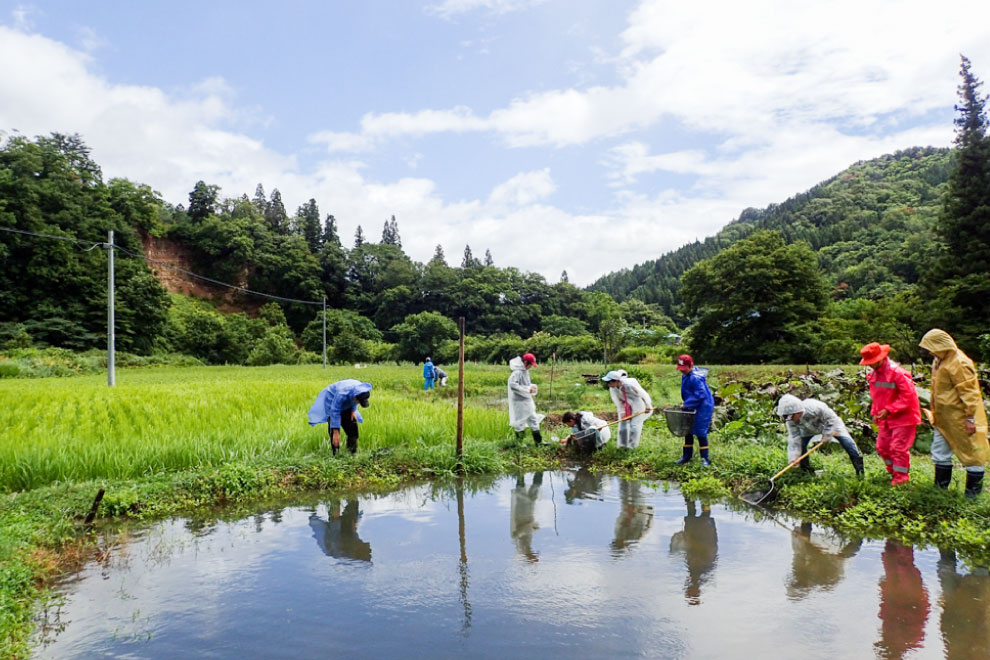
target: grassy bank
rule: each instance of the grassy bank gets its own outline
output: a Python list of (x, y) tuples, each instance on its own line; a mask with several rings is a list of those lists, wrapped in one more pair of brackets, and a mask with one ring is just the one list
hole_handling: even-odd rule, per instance
[[(45, 597), (46, 580), (84, 559), (94, 536), (81, 525), (97, 488), (107, 489), (98, 521), (117, 517), (156, 518), (215, 504), (245, 503), (294, 491), (343, 488), (388, 489), (406, 481), (452, 476), (457, 465), (452, 447), (456, 416), (456, 388), (423, 393), (417, 366), (358, 369), (297, 367), (122, 370), (114, 390), (98, 377), (0, 382), (0, 559), (0, 656), (28, 656), (33, 613)], [(972, 563), (990, 564), (990, 495), (969, 502), (961, 497), (961, 473), (949, 494), (932, 489), (932, 467), (927, 457), (913, 457), (911, 484), (892, 490), (878, 456), (867, 455), (867, 479), (857, 482), (844, 452), (830, 445), (813, 458), (822, 474), (812, 480), (786, 474), (778, 504), (812, 520), (829, 524), (853, 535), (894, 537), (906, 542), (953, 547)], [(787, 462), (783, 439), (764, 400), (739, 396), (732, 403), (736, 420), (746, 424), (712, 434), (713, 467), (673, 465), (682, 442), (668, 433), (659, 415), (648, 422), (640, 449), (624, 453), (610, 446), (590, 460), (594, 469), (640, 478), (680, 481), (686, 490), (718, 496), (766, 486), (768, 477)], [(464, 470), (478, 475), (556, 468), (569, 457), (556, 446), (515, 445), (504, 410), (506, 368), (468, 365)], [(325, 426), (310, 428), (304, 416), (317, 392), (330, 381), (353, 376), (372, 382), (375, 388), (357, 456), (330, 457)], [(557, 414), (567, 409), (613, 410), (605, 390), (584, 384), (581, 374), (601, 371), (595, 365), (557, 365), (551, 398), (548, 368), (533, 373), (540, 387), (539, 408)], [(679, 401), (679, 375), (662, 365), (642, 374), (658, 406)], [(711, 380), (771, 377), (768, 368), (714, 368)], [(564, 429), (550, 427), (544, 436), (563, 435)], [(749, 437), (750, 429), (764, 428), (763, 436)]]

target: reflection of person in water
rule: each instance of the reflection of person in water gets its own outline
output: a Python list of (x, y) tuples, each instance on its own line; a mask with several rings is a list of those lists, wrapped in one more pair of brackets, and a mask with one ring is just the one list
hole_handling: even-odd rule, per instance
[(814, 531), (811, 522), (802, 522), (800, 526), (792, 531), (791, 541), (793, 550), (791, 575), (787, 583), (787, 596), (793, 600), (801, 600), (816, 588), (827, 591), (839, 584), (843, 578), (845, 561), (858, 553), (862, 544), (862, 538), (850, 540), (843, 539), (833, 532), (822, 530)]
[(510, 534), (516, 545), (517, 551), (529, 561), (534, 562), (538, 561), (538, 554), (532, 550), (532, 540), (533, 532), (540, 527), (535, 519), (535, 505), (542, 485), (543, 471), (534, 473), (532, 484), (527, 488), (525, 484), (525, 476), (520, 474), (517, 478), (516, 487), (512, 489), (510, 505)]
[(878, 657), (884, 660), (899, 660), (912, 650), (919, 647), (924, 638), (924, 629), (929, 611), (929, 600), (920, 572), (914, 563), (914, 551), (912, 546), (905, 546), (887, 539), (882, 557), (885, 574), (880, 583), (880, 599), (879, 616), (881, 620), (881, 639), (875, 645)]
[(618, 557), (628, 548), (634, 546), (645, 534), (650, 528), (653, 517), (653, 506), (644, 504), (640, 492), (640, 481), (620, 479), (619, 483), (620, 493), (620, 512), (615, 524), (614, 537), (611, 546), (614, 556)]
[(359, 503), (356, 498), (348, 498), (341, 514), (339, 500), (332, 500), (328, 505), (328, 520), (325, 521), (314, 513), (309, 517), (309, 523), (320, 549), (328, 556), (340, 559), (347, 559), (371, 562), (371, 544), (362, 540), (358, 535), (357, 529), (360, 516)]
[(595, 499), (600, 500), (603, 480), (603, 476), (591, 471), (586, 467), (582, 466), (573, 476), (569, 481), (564, 493), (565, 500), (567, 504), (573, 504), (575, 499)]
[(981, 660), (990, 656), (990, 572), (985, 568), (977, 568), (965, 575), (958, 574), (955, 552), (942, 550), (938, 566), (938, 573), (942, 591), (941, 632), (945, 647), (945, 657), (954, 660)]
[(718, 541), (715, 521), (711, 516), (710, 506), (702, 503), (699, 516), (694, 500), (685, 496), (687, 514), (684, 518), (684, 529), (673, 534), (670, 543), (670, 553), (683, 553), (688, 575), (685, 581), (685, 599), (690, 606), (700, 604), (701, 586), (706, 583), (717, 562)]

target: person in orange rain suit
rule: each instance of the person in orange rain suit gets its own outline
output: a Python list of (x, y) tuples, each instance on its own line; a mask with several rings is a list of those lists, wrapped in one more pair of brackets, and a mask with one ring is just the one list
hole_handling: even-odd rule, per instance
[(884, 575), (880, 582), (880, 594), (879, 617), (881, 621), (881, 638), (875, 645), (877, 656), (883, 660), (901, 660), (911, 651), (920, 647), (925, 637), (925, 627), (930, 610), (929, 598), (920, 572), (914, 562), (914, 548), (887, 539), (882, 555)]
[(860, 364), (869, 366), (871, 371), (867, 376), (872, 403), (871, 415), (878, 428), (876, 450), (884, 461), (888, 472), (892, 475), (891, 485), (909, 482), (910, 456), (909, 452), (914, 443), (917, 425), (921, 422), (920, 402), (911, 375), (888, 357), (890, 346), (873, 342), (863, 347), (860, 352), (862, 357)]

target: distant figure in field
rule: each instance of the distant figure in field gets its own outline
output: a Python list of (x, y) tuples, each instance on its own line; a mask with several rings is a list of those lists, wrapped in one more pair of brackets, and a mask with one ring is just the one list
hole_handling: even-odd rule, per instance
[(424, 364), (423, 370), (424, 386), (424, 390), (428, 390), (433, 389), (434, 383), (436, 376), (436, 371), (430, 357), (427, 357)]
[(437, 383), (440, 387), (446, 387), (448, 378), (448, 373), (438, 366), (434, 366)]
[(917, 426), (921, 421), (920, 404), (913, 380), (908, 372), (889, 359), (890, 346), (873, 342), (862, 347), (860, 365), (870, 366), (871, 371), (867, 376), (872, 403), (871, 415), (878, 428), (876, 444), (877, 452), (884, 461), (887, 470), (892, 476), (891, 485), (909, 482), (910, 450), (915, 440)]
[(562, 442), (562, 444), (570, 444), (579, 454), (590, 454), (604, 446), (610, 439), (611, 434), (606, 421), (596, 417), (589, 411), (563, 413), (562, 421), (571, 429), (571, 435)]
[(934, 435), (931, 450), (932, 459), (935, 464), (935, 485), (947, 490), (951, 482), (953, 454), (960, 459), (967, 472), (965, 495), (975, 499), (983, 490), (984, 464), (990, 461), (990, 448), (987, 437), (988, 427), (979, 380), (972, 360), (958, 348), (950, 335), (939, 329), (933, 329), (924, 335), (919, 346), (933, 356), (931, 395), (931, 410)]
[(308, 413), (310, 426), (328, 422), (328, 433), (331, 440), (332, 454), (337, 456), (340, 445), (340, 430), (343, 429), (346, 435), (348, 451), (356, 454), (359, 434), (358, 424), (363, 422), (363, 418), (358, 410), (358, 406), (366, 408), (370, 405), (371, 384), (353, 379), (346, 379), (334, 383), (322, 390)]
[(681, 392), (683, 410), (693, 410), (695, 414), (691, 432), (686, 435), (681, 456), (675, 463), (682, 464), (689, 462), (693, 458), (694, 436), (698, 436), (700, 453), (702, 464), (706, 467), (710, 465), (708, 437), (708, 432), (714, 409), (714, 399), (706, 380), (709, 369), (694, 366), (693, 359), (688, 353), (678, 356), (676, 369), (682, 373)]
[[(864, 472), (863, 458), (841, 418), (826, 404), (813, 398), (802, 400), (793, 395), (784, 394), (778, 402), (777, 414), (785, 424), (788, 434), (788, 459), (792, 462), (805, 453), (812, 438), (820, 433), (822, 442), (837, 441), (847, 453), (858, 478), (862, 478)], [(801, 459), (801, 469), (806, 472), (813, 473), (809, 456)]]
[(517, 439), (522, 438), (526, 428), (530, 428), (536, 446), (542, 444), (542, 438), (539, 425), (545, 416), (536, 412), (534, 397), (537, 391), (537, 386), (532, 383), (529, 373), (530, 369), (538, 366), (535, 355), (527, 353), (519, 357), (514, 357), (509, 363), (511, 374), (507, 383), (509, 415), (509, 424), (514, 429)]
[(640, 384), (636, 378), (630, 377), (620, 370), (614, 370), (609, 372), (601, 379), (608, 385), (611, 398), (616, 406), (618, 416), (620, 420), (635, 416), (619, 423), (618, 429), (617, 446), (626, 449), (635, 449), (640, 442), (643, 426), (647, 417), (652, 414), (653, 405), (649, 394)]

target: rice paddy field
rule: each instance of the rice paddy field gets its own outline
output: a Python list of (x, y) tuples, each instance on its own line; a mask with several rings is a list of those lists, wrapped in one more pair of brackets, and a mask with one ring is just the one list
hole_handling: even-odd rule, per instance
[[(337, 379), (356, 378), (373, 384), (371, 407), (365, 411), (359, 448), (361, 452), (384, 448), (454, 445), (456, 430), (457, 377), (455, 369), (446, 387), (423, 392), (419, 366), (327, 367), (303, 366), (119, 369), (116, 387), (107, 387), (105, 376), (8, 380), (0, 381), (0, 491), (23, 491), (59, 482), (135, 478), (171, 471), (233, 463), (283, 462), (330, 453), (326, 424), (310, 428), (306, 414), (320, 390)], [(465, 366), (465, 442), (510, 440), (504, 387), (509, 369), (490, 365)], [(613, 410), (605, 389), (584, 384), (581, 373), (600, 373), (600, 365), (556, 365), (551, 389), (549, 367), (533, 370), (533, 380), (541, 387), (537, 407), (543, 412), (572, 409)], [(674, 368), (658, 367), (655, 391), (679, 397)]]

